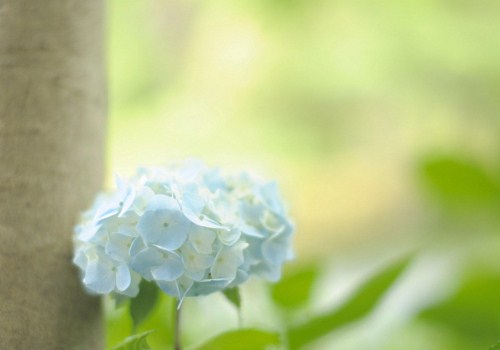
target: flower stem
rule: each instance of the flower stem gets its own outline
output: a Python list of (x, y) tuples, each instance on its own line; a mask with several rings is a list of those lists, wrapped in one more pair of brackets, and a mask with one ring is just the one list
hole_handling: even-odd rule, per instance
[(178, 306), (176, 302), (174, 305), (174, 349), (177, 350), (182, 350), (181, 342), (180, 337), (180, 321), (181, 313), (180, 306)]

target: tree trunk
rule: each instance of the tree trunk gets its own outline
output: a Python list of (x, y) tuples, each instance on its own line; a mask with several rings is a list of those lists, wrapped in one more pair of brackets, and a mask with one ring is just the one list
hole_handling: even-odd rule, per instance
[(106, 103), (104, 61), (104, 5), (102, 0), (0, 0), (0, 348), (8, 350), (101, 349), (103, 345), (100, 299), (84, 294), (77, 272), (72, 263), (72, 230), (81, 210), (88, 206), (96, 192), (102, 186)]

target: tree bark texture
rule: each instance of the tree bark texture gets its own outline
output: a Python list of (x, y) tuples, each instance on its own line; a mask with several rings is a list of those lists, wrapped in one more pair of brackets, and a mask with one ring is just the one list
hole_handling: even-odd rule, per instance
[(82, 288), (76, 268), (72, 265), (72, 231), (81, 210), (87, 208), (102, 184), (104, 148), (106, 101), (104, 59), (104, 0), (0, 0), (0, 348), (4, 350), (86, 349), (97, 350), (103, 348), (102, 323), (99, 298), (87, 296)]

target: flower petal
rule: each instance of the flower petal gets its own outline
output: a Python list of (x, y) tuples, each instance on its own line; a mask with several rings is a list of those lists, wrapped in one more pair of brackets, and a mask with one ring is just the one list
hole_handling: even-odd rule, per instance
[(90, 224), (77, 226), (75, 230), (77, 235), (77, 238), (81, 241), (85, 241), (85, 242), (89, 241), (96, 236), (98, 232), (102, 225), (101, 224), (97, 224), (89, 223)]
[(131, 275), (129, 269), (126, 264), (119, 264), (116, 268), (116, 286), (118, 290), (122, 292), (128, 288), (130, 286), (131, 282)]
[(139, 291), (139, 284), (142, 278), (141, 277), (138, 273), (129, 270), (130, 272), (131, 277), (131, 281), (129, 287), (120, 293), (130, 297), (136, 297)]
[(186, 269), (186, 275), (194, 280), (198, 281), (204, 278), (206, 273), (207, 268), (213, 264), (214, 259), (215, 258), (209, 255), (200, 254), (189, 244), (187, 244), (182, 247), (182, 260)]
[(165, 210), (169, 211), (173, 211), (180, 210), (178, 203), (171, 197), (161, 194), (157, 195), (155, 195), (150, 201), (146, 208), (147, 211)]
[(116, 233), (110, 236), (105, 248), (105, 253), (109, 256), (115, 259), (122, 261), (126, 261), (130, 258), (129, 254), (129, 250), (131, 246), (133, 239), (132, 237)]
[(216, 237), (216, 233), (209, 229), (205, 228), (198, 227), (191, 231), (189, 235), (189, 240), (193, 247), (198, 253), (203, 254), (210, 254), (213, 250), (212, 246)]
[(132, 260), (130, 265), (132, 269), (140, 274), (148, 280), (152, 280), (153, 278), (151, 271), (152, 268), (159, 266), (163, 263), (162, 256), (161, 252), (156, 248), (152, 247), (148, 247), (137, 254)]
[(115, 276), (112, 264), (101, 259), (92, 259), (88, 264), (86, 269), (85, 274), (83, 281), (88, 288), (94, 292), (101, 294), (105, 294), (109, 293), (114, 289), (115, 285)]
[(162, 256), (162, 263), (160, 266), (152, 268), (151, 271), (152, 275), (155, 280), (168, 281), (172, 281), (176, 279), (184, 273), (184, 267), (181, 258), (176, 254), (164, 251), (166, 252), (161, 252)]
[(223, 244), (228, 245), (232, 245), (237, 242), (240, 238), (242, 232), (238, 229), (234, 228), (229, 231), (223, 230), (219, 230), (217, 231), (217, 235), (219, 239)]
[(281, 265), (286, 259), (288, 252), (289, 243), (290, 237), (282, 233), (278, 233), (270, 237), (270, 238), (263, 242), (262, 247), (262, 255), (266, 261), (273, 265)]
[(243, 250), (249, 245), (244, 242), (239, 242), (231, 247), (223, 247), (216, 256), (215, 261), (211, 268), (211, 272), (212, 278), (217, 279), (228, 279), (233, 280), (236, 276), (237, 270), (239, 266), (243, 264), (244, 261), (243, 256)]
[(186, 218), (179, 210), (175, 212), (168, 212), (163, 213), (162, 222), (163, 227), (159, 229), (161, 234), (159, 238), (155, 244), (167, 250), (176, 250), (186, 241), (191, 224)]
[(174, 281), (157, 281), (157, 283), (161, 290), (167, 294), (176, 298), (180, 298), (180, 294), (178, 286), (176, 282)]
[(129, 187), (125, 196), (119, 203), (121, 207), (121, 209), (118, 215), (120, 217), (122, 216), (129, 210), (133, 203), (136, 195), (135, 190), (133, 187)]

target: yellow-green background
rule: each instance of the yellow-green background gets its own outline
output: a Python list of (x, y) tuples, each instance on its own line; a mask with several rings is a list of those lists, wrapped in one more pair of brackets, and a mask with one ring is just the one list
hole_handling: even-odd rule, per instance
[[(320, 312), (324, 305), (336, 305), (368, 269), (410, 251), (416, 252), (415, 265), (402, 292), (402, 305), (415, 305), (402, 312), (398, 303), (383, 307), (357, 326), (337, 332), (310, 346), (315, 349), (486, 349), (500, 338), (500, 47), (500, 2), (493, 0), (411, 0), (407, 1), (333, 0), (242, 0), (202, 1), (180, 0), (109, 0), (108, 7), (109, 130), (108, 155), (108, 178), (114, 173), (129, 175), (140, 165), (152, 165), (191, 157), (202, 158), (207, 164), (254, 170), (278, 181), (297, 227), (295, 245), (297, 267), (320, 261), (322, 273), (304, 317)], [(187, 343), (197, 343), (222, 330), (237, 327), (236, 317), (217, 295), (202, 301), (187, 301), (185, 335)], [(259, 306), (244, 311), (249, 323), (273, 329), (278, 323), (265, 296), (255, 301)], [(110, 318), (109, 344), (128, 332), (129, 321), (115, 313)], [(244, 294), (265, 294), (266, 286), (251, 282)], [(430, 305), (446, 305), (429, 317), (421, 314)], [(162, 326), (160, 310), (150, 326)], [(469, 285), (468, 298), (455, 300)]]

